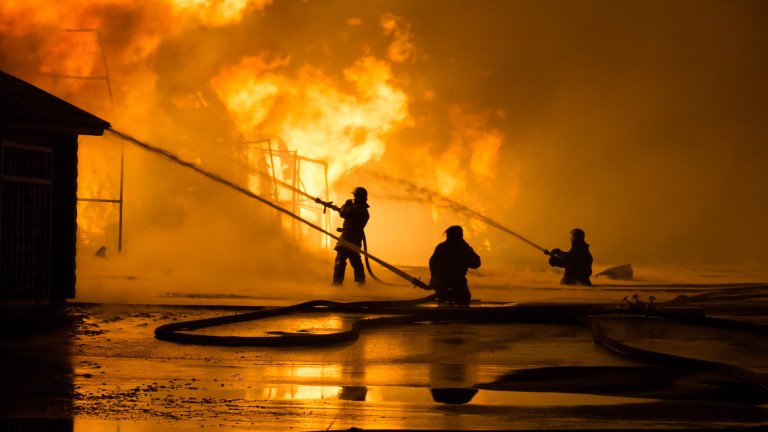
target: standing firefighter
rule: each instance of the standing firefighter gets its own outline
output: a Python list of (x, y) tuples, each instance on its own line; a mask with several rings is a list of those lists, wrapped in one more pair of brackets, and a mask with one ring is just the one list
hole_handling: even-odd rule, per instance
[(549, 260), (549, 264), (554, 267), (561, 267), (565, 269), (564, 275), (560, 283), (563, 285), (582, 285), (591, 286), (590, 277), (592, 273), (592, 268), (593, 258), (589, 250), (589, 245), (585, 241), (585, 234), (583, 230), (577, 228), (570, 231), (571, 248), (567, 253), (557, 248), (550, 251), (545, 250), (544, 253), (550, 256)]
[(461, 305), (468, 305), (471, 297), (467, 282), (466, 275), (469, 268), (475, 269), (480, 267), (481, 263), (480, 257), (475, 253), (473, 249), (463, 238), (463, 229), (459, 226), (451, 226), (445, 231), (446, 240), (438, 245), (430, 259), (429, 264), (431, 275), (430, 286), (436, 291), (439, 303), (453, 303)]
[[(355, 199), (349, 199), (339, 208), (335, 207), (344, 221), (341, 230), (340, 238), (361, 249), (364, 236), (364, 229), (369, 219), (367, 199), (367, 190), (362, 187), (356, 187), (352, 193)], [(359, 253), (345, 246), (341, 242), (337, 242), (335, 249), (337, 253), (334, 266), (333, 281), (334, 285), (342, 285), (345, 276), (346, 262), (348, 259), (354, 271), (354, 279), (356, 283), (361, 285), (365, 283), (365, 270)]]

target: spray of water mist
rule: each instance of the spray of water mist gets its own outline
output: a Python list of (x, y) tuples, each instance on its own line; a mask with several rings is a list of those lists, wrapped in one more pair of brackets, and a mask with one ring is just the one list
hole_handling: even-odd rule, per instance
[[(598, 264), (676, 265), (694, 263), (755, 266), (765, 275), (767, 225), (762, 222), (766, 204), (758, 199), (765, 187), (767, 63), (762, 53), (768, 34), (754, 17), (764, 15), (766, 6), (756, 2), (684, 1), (671, 5), (661, 2), (607, 5), (601, 1), (552, 6), (538, 2), (486, 2), (482, 7), (434, 0), (355, 2), (250, 1), (235, 9), (208, 2), (80, 2), (68, 8), (49, 0), (1, 3), (0, 54), (3, 69), (155, 143), (180, 143), (169, 150), (212, 171), (229, 173), (242, 151), (238, 137), (283, 136), (288, 148), (338, 166), (339, 178), (330, 181), (336, 189), (364, 164), (372, 162), (395, 179), (423, 175), (423, 184), (440, 187), (441, 196), (397, 183), (436, 208), (447, 208), (514, 236), (503, 225), (512, 226), (541, 245), (565, 242), (568, 229), (578, 226), (588, 231)], [(264, 223), (246, 236), (207, 201), (209, 195), (189, 193), (189, 178), (156, 178), (156, 162), (127, 164), (127, 204), (133, 211), (127, 229), (130, 253), (178, 275), (188, 267), (157, 251), (187, 233), (185, 253), (212, 256), (207, 249), (188, 247), (229, 235), (235, 242), (213, 258), (250, 264), (244, 255), (258, 253), (248, 242), (264, 233), (284, 253), (291, 237), (278, 235), (279, 223)], [(369, 227), (372, 246), (401, 261), (424, 263), (440, 233), (450, 221), (404, 201), (390, 207), (378, 201)], [(502, 233), (503, 240), (487, 239), (499, 262), (519, 268), (533, 250)], [(482, 204), (492, 202), (503, 212), (513, 206), (526, 210), (492, 222)], [(327, 155), (357, 155), (367, 149), (371, 156), (342, 167)], [(105, 76), (108, 62), (111, 88), (100, 81), (63, 79), (53, 76)], [(57, 32), (50, 28), (100, 29), (101, 41), (94, 32)], [(214, 149), (229, 154), (216, 166), (212, 154)], [(78, 262), (78, 286), (88, 276)], [(318, 259), (320, 281), (328, 258)], [(538, 252), (535, 269), (548, 269)], [(81, 181), (82, 196), (96, 189)], [(214, 225), (204, 218), (215, 213), (222, 218)], [(487, 122), (472, 120), (481, 113), (491, 113)], [(403, 237), (414, 252), (401, 253)], [(251, 208), (240, 210), (244, 219), (254, 216)], [(250, 266), (250, 278), (261, 272)]]
[(313, 223), (261, 197), (247, 189), (240, 186), (217, 175), (205, 170), (193, 163), (183, 160), (176, 156), (162, 149), (147, 144), (121, 132), (112, 129), (108, 129), (109, 132), (120, 138), (154, 153), (158, 154), (178, 164), (194, 171), (216, 182), (224, 185), (257, 200), (266, 205), (334, 239), (345, 246), (359, 253), (376, 262), (411, 283), (427, 290), (428, 286), (415, 277), (414, 277), (351, 243), (327, 231)]
[(412, 195), (407, 199), (414, 199), (418, 200), (442, 207), (448, 208), (456, 212), (481, 221), (517, 238), (544, 253), (544, 248), (531, 241), (497, 222), (470, 208), (429, 188), (419, 185), (407, 180), (393, 177), (379, 172), (367, 171), (368, 174), (376, 178), (384, 180), (398, 186), (406, 188)]

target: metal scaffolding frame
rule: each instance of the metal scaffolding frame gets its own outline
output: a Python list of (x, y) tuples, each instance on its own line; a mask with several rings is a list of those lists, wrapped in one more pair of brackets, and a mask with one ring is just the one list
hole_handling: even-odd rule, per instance
[(113, 109), (114, 105), (113, 93), (111, 86), (111, 82), (109, 76), (109, 70), (100, 29), (96, 28), (91, 29), (59, 29), (59, 31), (70, 33), (95, 33), (97, 40), (105, 74), (102, 76), (85, 76), (50, 73), (46, 73), (40, 72), (39, 75), (56, 78), (80, 80), (104, 80), (105, 82), (110, 101), (110, 105)]
[[(40, 75), (56, 78), (64, 79), (83, 80), (104, 80), (109, 98), (110, 104), (110, 108), (114, 110), (114, 100), (109, 73), (109, 70), (105, 51), (102, 36), (99, 28), (86, 28), (84, 29), (60, 29), (60, 31), (68, 33), (95, 33), (104, 70), (104, 75), (85, 76), (49, 73), (40, 73)], [(113, 203), (118, 205), (118, 253), (122, 250), (123, 201), (124, 175), (124, 152), (121, 145), (120, 166), (120, 174), (119, 197), (115, 199), (85, 198), (77, 198), (77, 202), (92, 202)]]
[[(331, 215), (313, 201), (307, 198), (306, 195), (316, 195), (327, 201), (329, 200), (328, 165), (326, 161), (304, 157), (294, 150), (287, 150), (275, 149), (272, 144), (272, 137), (254, 141), (246, 141), (245, 144), (251, 149), (259, 151), (267, 164), (267, 170), (269, 177), (269, 200), (297, 215), (306, 210), (318, 215), (323, 229), (329, 230), (331, 225)], [(323, 192), (307, 191), (302, 176), (302, 165), (315, 165), (321, 167), (323, 174)], [(292, 219), (291, 231), (298, 239), (301, 235), (301, 227)], [(321, 244), (328, 249), (331, 244), (331, 239), (324, 236)], [(250, 170), (261, 176), (260, 180), (264, 178), (264, 170)], [(281, 194), (281, 190), (288, 194)]]
[[(256, 145), (266, 159), (269, 175), (270, 190), (269, 199), (277, 205), (287, 209), (299, 215), (302, 211), (316, 213), (317, 218), (324, 229), (329, 230), (331, 226), (331, 218), (330, 213), (325, 211), (304, 195), (310, 193), (329, 201), (328, 166), (326, 161), (304, 157), (300, 155), (294, 150), (275, 149), (272, 144), (273, 138), (269, 138), (253, 141), (247, 141), (243, 143), (249, 146)], [(41, 75), (63, 79), (86, 80), (104, 80), (110, 101), (110, 106), (114, 107), (113, 95), (106, 56), (100, 30), (96, 28), (89, 29), (61, 29), (61, 31), (71, 33), (95, 33), (104, 69), (104, 75), (86, 76), (79, 76), (51, 73), (40, 73)], [(118, 235), (118, 251), (122, 251), (123, 209), (124, 167), (124, 153), (121, 147), (119, 198), (115, 199), (87, 198), (78, 198), (78, 202), (96, 202), (117, 204), (119, 208)], [(301, 176), (302, 166), (307, 164), (316, 165), (321, 168), (324, 176), (323, 192), (307, 191)], [(295, 237), (300, 238), (302, 234), (300, 227), (293, 218), (291, 224), (291, 231)], [(322, 236), (322, 247), (330, 248), (332, 239)], [(249, 171), (257, 173), (262, 179), (264, 174), (263, 170), (251, 169), (249, 160)], [(298, 192), (303, 190), (304, 194)]]

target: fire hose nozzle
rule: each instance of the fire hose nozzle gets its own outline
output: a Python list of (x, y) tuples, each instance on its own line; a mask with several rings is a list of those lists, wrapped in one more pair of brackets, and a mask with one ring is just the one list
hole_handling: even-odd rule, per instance
[(334, 210), (339, 211), (340, 209), (339, 207), (334, 205), (332, 201), (327, 202), (323, 201), (318, 197), (316, 197), (314, 201), (317, 203), (324, 205), (323, 212), (325, 215), (327, 208), (330, 208)]

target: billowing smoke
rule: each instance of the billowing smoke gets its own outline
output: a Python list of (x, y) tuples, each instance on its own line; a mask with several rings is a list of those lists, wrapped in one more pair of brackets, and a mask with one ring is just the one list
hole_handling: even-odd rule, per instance
[[(0, 67), (111, 122), (113, 126), (234, 181), (284, 201), (287, 194), (256, 180), (264, 170), (287, 180), (300, 175), (282, 160), (266, 162), (258, 151), (267, 141), (275, 150), (329, 163), (327, 174), (302, 171), (301, 188), (341, 203), (355, 186), (367, 186), (371, 199), (370, 246), (376, 254), (397, 264), (424, 265), (447, 225), (463, 224), (469, 240), (487, 261), (510, 267), (547, 266), (541, 253), (520, 240), (456, 209), (425, 200), (402, 200), (409, 192), (390, 180), (397, 178), (463, 205), (546, 248), (566, 248), (570, 228), (585, 229), (597, 268), (627, 263), (654, 265), (761, 266), (768, 257), (762, 246), (768, 239), (762, 195), (768, 184), (763, 168), (767, 158), (768, 66), (763, 52), (768, 33), (758, 19), (768, 8), (763, 2), (684, 1), (680, 2), (420, 1), (256, 1), (226, 2), (122, 1), (59, 2), (36, 0), (0, 4)], [(199, 293), (216, 284), (253, 280), (326, 280), (332, 254), (320, 242), (259, 205), (129, 145), (101, 138), (82, 141), (80, 196), (93, 196), (115, 188), (116, 163), (98, 163), (105, 148), (124, 149), (123, 276), (138, 277), (154, 268), (152, 278), (176, 285), (196, 285)], [(100, 229), (82, 213), (81, 233)], [(78, 275), (83, 284), (89, 281), (91, 265), (81, 265)], [(106, 174), (86, 166), (112, 166)]]

